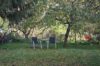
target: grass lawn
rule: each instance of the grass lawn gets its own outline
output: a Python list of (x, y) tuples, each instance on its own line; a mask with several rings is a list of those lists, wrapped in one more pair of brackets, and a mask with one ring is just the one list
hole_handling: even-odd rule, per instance
[(11, 43), (8, 44), (0, 45), (0, 66), (100, 66), (100, 45), (74, 45), (75, 44), (71, 45), (68, 45), (68, 48), (66, 49), (61, 48), (57, 49), (33, 49), (29, 47), (31, 46), (27, 43), (13, 43), (9, 44)]

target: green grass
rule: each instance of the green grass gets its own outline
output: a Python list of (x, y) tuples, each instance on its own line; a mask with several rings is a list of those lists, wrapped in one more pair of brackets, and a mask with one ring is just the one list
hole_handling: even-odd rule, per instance
[(78, 45), (73, 44), (69, 44), (67, 48), (67, 49), (60, 48), (60, 46), (63, 44), (59, 44), (59, 49), (34, 49), (29, 47), (31, 46), (27, 43), (13, 43), (9, 44), (11, 43), (8, 44), (0, 45), (0, 66), (13, 66), (11, 65), (18, 66), (100, 66), (100, 46), (98, 45), (92, 45), (76, 44)]

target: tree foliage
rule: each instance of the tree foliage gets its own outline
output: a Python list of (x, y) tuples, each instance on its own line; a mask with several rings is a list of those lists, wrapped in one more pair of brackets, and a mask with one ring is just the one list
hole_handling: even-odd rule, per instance
[[(65, 25), (63, 26), (67, 25), (66, 28), (65, 41), (65, 45), (68, 39), (69, 34), (71, 30), (80, 31), (84, 26), (85, 21), (87, 24), (90, 23), (96, 23), (97, 26), (100, 22), (100, 0), (0, 0), (0, 16), (5, 19), (5, 18), (9, 20), (10, 25), (17, 24), (19, 25), (17, 27), (22, 31), (26, 33), (29, 28), (32, 29), (34, 27), (39, 27), (37, 28), (46, 27), (50, 27), (54, 26), (58, 24)], [(96, 29), (100, 27), (99, 26), (97, 27), (96, 28)]]
[(33, 15), (34, 9), (33, 9), (35, 5), (37, 2), (37, 0), (0, 0), (0, 15), (2, 18), (6, 18), (11, 22), (16, 22), (17, 23), (24, 19), (29, 17)]

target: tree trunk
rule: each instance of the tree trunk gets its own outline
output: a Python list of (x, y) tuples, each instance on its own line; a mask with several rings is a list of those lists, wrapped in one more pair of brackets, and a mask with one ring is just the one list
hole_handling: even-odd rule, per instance
[(69, 23), (68, 25), (65, 36), (64, 41), (64, 45), (62, 46), (66, 48), (67, 46), (68, 38), (70, 31), (71, 25)]
[(28, 37), (31, 31), (31, 28), (30, 30), (26, 31), (28, 30), (24, 31), (23, 31), (25, 38), (25, 39), (29, 39), (29, 37)]
[(77, 42), (77, 36), (75, 31), (75, 45)]
[(64, 43), (63, 47), (67, 48), (65, 47), (67, 47), (68, 38), (71, 28), (72, 25), (74, 21), (74, 17), (75, 15), (73, 11), (75, 11), (74, 4), (74, 2), (71, 3), (72, 9), (72, 10), (69, 16), (71, 21), (68, 22), (68, 26), (65, 34)]
[(80, 43), (82, 39), (81, 40), (82, 36), (80, 31), (79, 33), (80, 37), (79, 35), (80, 39)]
[(25, 34), (25, 39), (28, 39), (28, 34)]

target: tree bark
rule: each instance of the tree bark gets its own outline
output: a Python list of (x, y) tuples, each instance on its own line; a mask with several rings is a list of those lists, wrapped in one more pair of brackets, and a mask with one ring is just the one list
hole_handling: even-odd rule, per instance
[(80, 42), (82, 39), (82, 35), (80, 31), (79, 33), (80, 37), (79, 35), (80, 38)]
[(71, 28), (70, 30), (71, 26), (69, 22), (65, 35), (64, 42), (63, 48), (64, 46), (66, 49), (67, 46), (68, 38)]
[(25, 34), (25, 39), (28, 39), (28, 34)]
[(26, 31), (28, 30), (24, 31), (23, 31), (25, 38), (25, 39), (29, 39), (29, 37), (28, 37), (31, 31), (31, 28), (30, 30)]
[(75, 30), (75, 45), (77, 42), (77, 35)]

